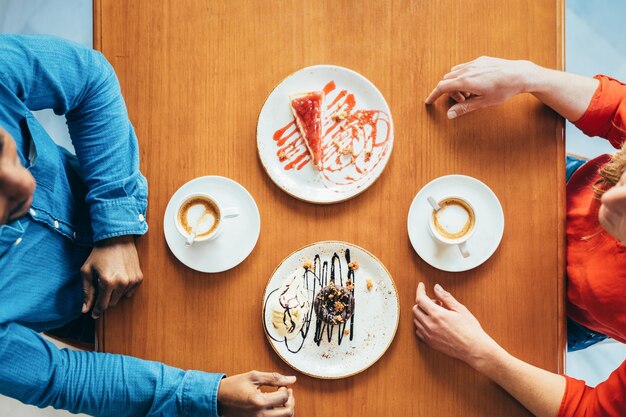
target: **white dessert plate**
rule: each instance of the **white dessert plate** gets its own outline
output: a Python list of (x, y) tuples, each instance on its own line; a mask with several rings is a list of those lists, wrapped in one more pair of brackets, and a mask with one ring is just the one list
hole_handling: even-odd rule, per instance
[[(438, 269), (451, 272), (457, 272), (469, 270), (482, 264), (496, 251), (502, 239), (504, 228), (504, 214), (498, 198), (489, 187), (480, 181), (472, 177), (461, 175), (448, 175), (436, 179), (425, 185), (416, 195), (410, 207), (408, 217), (408, 232), (411, 243), (416, 252), (425, 262)], [(464, 258), (456, 245), (446, 245), (435, 240), (432, 236), (428, 226), (429, 219), (432, 213), (432, 209), (427, 200), (429, 195), (438, 201), (446, 195), (456, 195), (467, 198), (474, 206), (476, 217), (476, 230), (467, 243), (470, 253), (470, 257)]]
[[(276, 185), (295, 198), (314, 203), (323, 204), (340, 202), (356, 196), (373, 184), (383, 171), (390, 157), (394, 138), (391, 112), (383, 96), (369, 80), (354, 71), (341, 67), (329, 65), (318, 65), (302, 69), (285, 78), (269, 95), (259, 114), (257, 129), (257, 146), (261, 162), (269, 176)], [(290, 95), (310, 91), (325, 91), (323, 115), (323, 141), (324, 155), (321, 171), (314, 166), (306, 146), (296, 126), (290, 106)], [(346, 111), (347, 119), (335, 120), (334, 116)]]
[[(336, 241), (323, 241), (306, 246), (289, 255), (275, 270), (266, 287), (262, 310), (265, 333), (273, 349), (288, 365), (309, 376), (326, 379), (334, 379), (348, 377), (363, 371), (375, 363), (387, 350), (394, 338), (399, 320), (399, 301), (394, 281), (382, 263), (367, 251), (353, 244)], [(351, 261), (357, 261), (358, 267), (354, 272), (354, 315), (344, 324), (323, 327), (322, 321), (318, 322), (313, 306), (313, 299), (319, 290), (333, 279), (336, 284), (345, 286), (349, 269), (347, 264)], [(294, 338), (289, 340), (279, 335), (272, 322), (272, 312), (284, 285), (295, 279), (303, 280), (311, 304), (305, 313), (304, 325)], [(308, 271), (303, 266), (309, 260), (314, 267)], [(366, 285), (371, 279), (371, 289)], [(316, 335), (322, 336), (318, 342)]]
[[(212, 273), (223, 272), (236, 266), (246, 259), (256, 245), (260, 231), (260, 215), (254, 199), (246, 189), (238, 183), (230, 179), (219, 176), (205, 176), (191, 180), (178, 189), (169, 202), (166, 208), (164, 218), (164, 234), (168, 246), (176, 258), (188, 267), (201, 272)], [(191, 246), (186, 246), (184, 237), (177, 231), (174, 219), (178, 208), (185, 197), (192, 193), (207, 193), (214, 197), (222, 207), (237, 207), (239, 215), (233, 218), (222, 219), (223, 229), (216, 239), (208, 241), (196, 242)]]

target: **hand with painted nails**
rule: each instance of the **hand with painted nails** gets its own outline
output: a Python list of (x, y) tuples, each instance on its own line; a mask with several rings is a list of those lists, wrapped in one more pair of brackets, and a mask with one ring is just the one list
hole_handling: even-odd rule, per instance
[(420, 282), (417, 287), (416, 302), (413, 311), (416, 334), (420, 339), (433, 348), (452, 357), (462, 360), (475, 367), (478, 361), (489, 356), (492, 351), (499, 349), (497, 344), (482, 328), (479, 322), (466, 307), (459, 302), (439, 285), (435, 286), (435, 300), (431, 299), (426, 293), (424, 284)]
[(122, 297), (131, 297), (142, 282), (143, 278), (133, 236), (123, 236), (116, 238), (108, 239), (98, 243), (93, 249), (90, 255), (81, 268), (81, 273), (83, 280), (83, 288), (84, 300), (82, 312), (87, 313), (93, 306), (92, 317), (96, 320), (107, 308), (116, 306)]
[[(218, 391), (218, 412), (219, 416), (234, 417), (292, 417), (295, 412), (295, 399), (292, 389), (286, 387), (296, 382), (296, 376), (284, 376), (278, 373), (271, 373), (253, 371), (226, 378), (221, 381)], [(279, 387), (275, 392), (263, 392), (259, 389), (263, 386)]]
[(472, 61), (454, 66), (437, 85), (426, 99), (426, 104), (433, 104), (441, 95), (448, 95), (457, 102), (448, 110), (448, 117), (451, 119), (478, 109), (503, 103), (519, 93), (527, 92), (528, 78), (535, 70), (536, 65), (529, 61), (517, 60), (510, 60), (488, 57), (481, 57)]

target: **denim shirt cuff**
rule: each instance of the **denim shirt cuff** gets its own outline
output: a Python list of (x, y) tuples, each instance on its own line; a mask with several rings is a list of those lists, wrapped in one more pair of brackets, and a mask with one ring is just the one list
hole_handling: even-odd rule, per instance
[(140, 201), (132, 197), (126, 197), (90, 205), (90, 213), (95, 242), (110, 238), (127, 235), (142, 235), (146, 233), (148, 229), (146, 218), (146, 213), (147, 205), (145, 200)]
[(207, 373), (199, 371), (187, 371), (186, 379), (182, 398), (183, 417), (203, 416), (210, 417), (219, 417), (217, 406), (217, 397), (219, 385), (221, 381), (226, 375), (220, 374)]

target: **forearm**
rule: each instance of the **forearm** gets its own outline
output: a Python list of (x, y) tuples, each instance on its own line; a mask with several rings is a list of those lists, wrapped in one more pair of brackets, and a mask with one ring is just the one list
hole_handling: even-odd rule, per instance
[(489, 352), (470, 361), (470, 365), (491, 379), (507, 391), (536, 416), (543, 417), (553, 417), (557, 415), (565, 392), (566, 381), (563, 376), (546, 371), (515, 358), (496, 344)]
[(0, 393), (40, 407), (51, 406), (73, 412), (105, 417), (115, 417), (179, 415), (185, 417), (198, 415), (217, 416), (217, 392), (222, 375), (193, 371), (185, 371), (158, 363), (125, 356), (91, 352), (60, 350), (31, 330), (13, 323), (0, 325)]
[(538, 99), (564, 117), (572, 122), (574, 122), (581, 118), (587, 109), (600, 81), (596, 79), (575, 74), (549, 69), (534, 64), (533, 63), (525, 77), (525, 92), (531, 93)]

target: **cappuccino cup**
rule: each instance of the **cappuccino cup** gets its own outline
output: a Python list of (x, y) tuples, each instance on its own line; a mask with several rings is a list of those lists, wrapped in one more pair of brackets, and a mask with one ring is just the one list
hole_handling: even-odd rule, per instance
[(208, 194), (202, 193), (193, 193), (184, 198), (175, 213), (175, 224), (178, 231), (186, 240), (186, 244), (190, 246), (195, 242), (207, 241), (215, 239), (219, 236), (223, 229), (223, 220), (230, 218), (236, 217), (240, 214), (236, 207), (222, 207), (215, 198)]
[(463, 257), (466, 258), (470, 256), (470, 252), (467, 246), (467, 241), (473, 234), (476, 227), (476, 214), (473, 205), (466, 198), (454, 195), (441, 198), (437, 201), (433, 199), (428, 199), (433, 208), (429, 221), (429, 228), (432, 236), (438, 241), (444, 244), (451, 245), (457, 245)]

